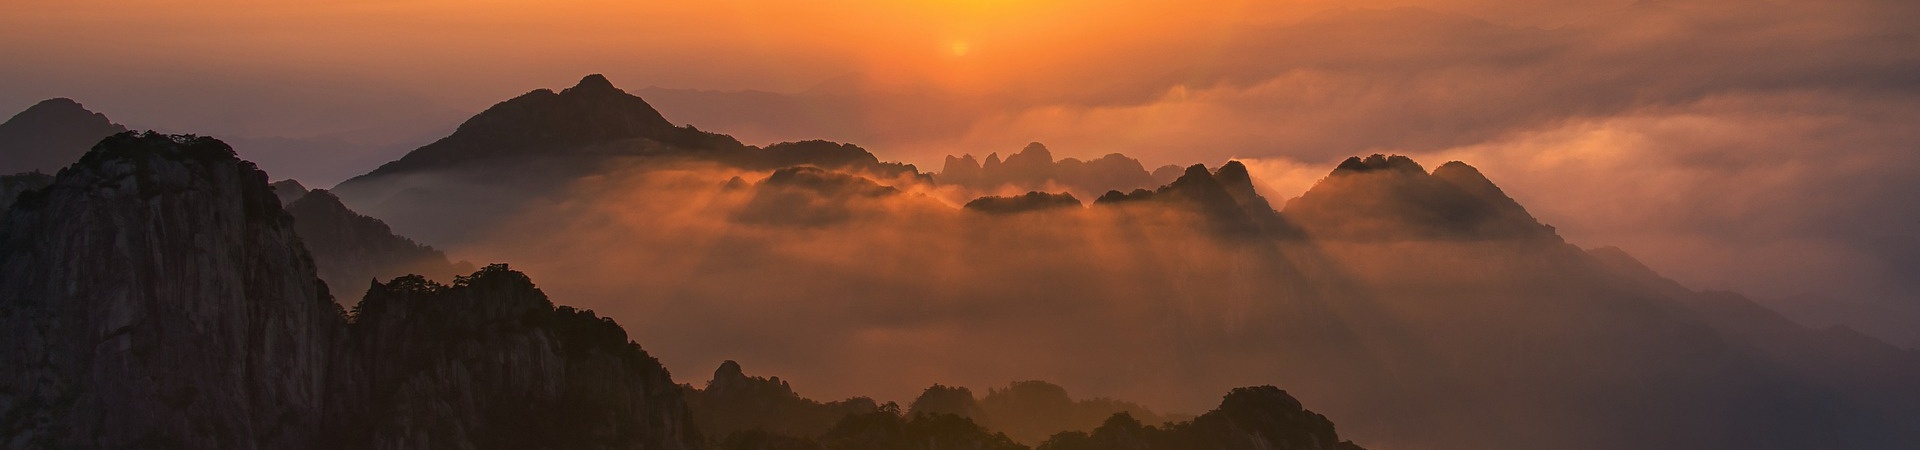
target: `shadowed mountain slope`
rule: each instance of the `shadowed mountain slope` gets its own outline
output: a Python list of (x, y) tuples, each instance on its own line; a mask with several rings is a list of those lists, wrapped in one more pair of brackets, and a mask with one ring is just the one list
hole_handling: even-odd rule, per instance
[(40, 102), (19, 113), (0, 125), (0, 174), (36, 171), (52, 173), (74, 162), (103, 138), (128, 130), (123, 126), (113, 123), (104, 115), (86, 109), (80, 104), (68, 98), (56, 98)]

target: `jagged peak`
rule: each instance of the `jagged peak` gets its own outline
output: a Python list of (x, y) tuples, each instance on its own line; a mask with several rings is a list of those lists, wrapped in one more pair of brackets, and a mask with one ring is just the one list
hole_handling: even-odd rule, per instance
[(1189, 185), (1196, 183), (1218, 183), (1212, 173), (1208, 170), (1204, 164), (1194, 164), (1186, 168), (1183, 173), (1173, 184), (1174, 186)]
[(1217, 169), (1214, 174), (1215, 178), (1225, 184), (1240, 184), (1242, 183), (1251, 184), (1251, 175), (1245, 166), (1240, 162), (1236, 160), (1230, 160)]

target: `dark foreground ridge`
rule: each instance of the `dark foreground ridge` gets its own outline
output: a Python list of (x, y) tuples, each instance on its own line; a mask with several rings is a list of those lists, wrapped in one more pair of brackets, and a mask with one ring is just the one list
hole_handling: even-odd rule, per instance
[(8, 343), (0, 352), (0, 428), (6, 448), (475, 448), (701, 448), (701, 441), (667, 372), (609, 320), (550, 303), (525, 276), (496, 264), (444, 287), (413, 276), (373, 285), (368, 299), (349, 316), (334, 302), (264, 175), (217, 139), (125, 132), (103, 141), (44, 189), (29, 191), (0, 223), (0, 339)]

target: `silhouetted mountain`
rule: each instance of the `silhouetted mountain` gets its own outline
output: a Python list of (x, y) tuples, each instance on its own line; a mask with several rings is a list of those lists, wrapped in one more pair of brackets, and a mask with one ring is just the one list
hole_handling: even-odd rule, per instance
[(1030, 192), (1023, 195), (1011, 197), (988, 196), (974, 199), (963, 206), (968, 210), (992, 214), (1013, 214), (1034, 211), (1039, 211), (1062, 208), (1072, 208), (1076, 209), (1082, 206), (1081, 202), (1068, 193), (1054, 194), (1042, 192)]
[(824, 403), (802, 398), (784, 381), (778, 378), (750, 377), (744, 374), (737, 362), (725, 361), (716, 371), (704, 390), (683, 385), (694, 420), (709, 437), (721, 441), (721, 448), (736, 448), (740, 445), (761, 446), (768, 440), (780, 441), (775, 436), (802, 438), (817, 438), (847, 416), (877, 412), (880, 406), (870, 398), (860, 397)]
[(1219, 407), (1190, 421), (1158, 427), (1145, 425), (1125, 413), (1116, 414), (1090, 433), (1076, 432), (1060, 433), (1039, 446), (1039, 450), (1361, 450), (1359, 446), (1341, 439), (1335, 431), (1333, 423), (1323, 416), (1306, 409), (1286, 392), (1270, 386), (1235, 389), (1225, 397)]
[(1113, 190), (1128, 190), (1153, 186), (1157, 184), (1140, 162), (1117, 153), (1111, 154), (1089, 161), (1067, 158), (1056, 161), (1045, 146), (1036, 142), (1001, 161), (997, 153), (990, 154), (983, 165), (970, 154), (957, 158), (950, 155), (946, 157), (941, 172), (934, 177), (939, 183), (963, 186), (982, 191), (993, 191), (1008, 187), (1023, 190), (1040, 190), (1063, 189), (1089, 196)]
[(1025, 446), (1019, 445), (1003, 434), (993, 432), (963, 417), (949, 414), (914, 414), (904, 417), (893, 411), (881, 411), (851, 416), (837, 424), (818, 440), (826, 450), (935, 450), (958, 449), (985, 450), (1027, 450)]
[(1284, 207), (1287, 216), (1315, 239), (1366, 240), (1471, 240), (1528, 237), (1556, 239), (1552, 229), (1537, 222), (1519, 205), (1472, 167), (1460, 162), (1450, 162), (1428, 173), (1418, 164), (1403, 156), (1387, 156), (1375, 154), (1364, 159), (1357, 157), (1347, 159), (1327, 177)]
[(745, 147), (728, 137), (673, 125), (643, 100), (614, 87), (605, 77), (596, 74), (587, 76), (574, 86), (557, 93), (548, 89), (539, 89), (493, 106), (462, 124), (453, 134), (420, 148), (355, 180), (486, 162), (493, 158), (535, 155), (624, 154), (670, 153), (709, 150), (737, 150)]
[(0, 215), (10, 208), (20, 194), (29, 190), (40, 189), (50, 185), (53, 180), (53, 176), (38, 172), (26, 172), (19, 174), (0, 176)]
[(927, 388), (909, 405), (908, 414), (913, 416), (930, 415), (953, 415), (980, 422), (985, 415), (969, 388), (936, 384)]
[[(1721, 294), (1693, 292), (1658, 277), (1620, 254), (1590, 253), (1567, 244), (1468, 165), (1450, 162), (1430, 175), (1409, 158), (1377, 156), (1351, 159), (1285, 209), (1285, 217), (1304, 228), (1313, 247), (1295, 251), (1296, 256), (1322, 255), (1354, 285), (1366, 290), (1348, 301), (1369, 299), (1380, 309), (1364, 332), (1375, 345), (1366, 351), (1422, 376), (1416, 381), (1369, 377), (1376, 388), (1393, 392), (1398, 406), (1346, 410), (1347, 402), (1334, 402), (1342, 417), (1361, 417), (1346, 423), (1373, 431), (1369, 439), (1452, 448), (1507, 446), (1531, 448), (1901, 448), (1915, 442), (1912, 391), (1887, 380), (1917, 377), (1914, 355), (1880, 344), (1804, 330), (1749, 302)], [(1462, 431), (1474, 423), (1527, 424), (1494, 437)], [(1487, 404), (1473, 417), (1454, 416), (1446, 405)], [(1398, 437), (1380, 428), (1423, 429), (1420, 437)]]
[(10, 344), (0, 350), (0, 423), (9, 448), (702, 448), (676, 387), (664, 370), (608, 319), (553, 305), (521, 274), (496, 265), (442, 287), (415, 275), (375, 284), (350, 318), (331, 297), (266, 176), (217, 139), (124, 132), (105, 139), (44, 189), (27, 192), (0, 222), (0, 337)]
[(470, 239), (477, 228), (518, 211), (529, 202), (551, 201), (571, 182), (616, 168), (643, 168), (665, 162), (702, 162), (755, 170), (769, 170), (804, 165), (887, 177), (919, 177), (913, 165), (880, 162), (872, 154), (854, 145), (817, 141), (779, 143), (764, 148), (744, 145), (729, 136), (701, 131), (691, 126), (675, 127), (643, 100), (614, 87), (601, 75), (589, 75), (573, 87), (557, 93), (543, 88), (498, 104), (464, 122), (453, 134), (420, 148), (369, 173), (344, 182), (332, 189), (352, 208), (386, 220), (407, 235), (442, 244)]
[(1163, 185), (1170, 184), (1184, 174), (1184, 168), (1178, 165), (1169, 164), (1156, 168), (1150, 173), (1156, 185)]
[(1111, 190), (1096, 200), (1095, 205), (1115, 206), (1136, 203), (1171, 206), (1197, 213), (1209, 221), (1216, 232), (1228, 235), (1248, 236), (1297, 237), (1300, 233), (1287, 219), (1282, 217), (1255, 189), (1244, 166), (1237, 161), (1229, 161), (1217, 172), (1208, 172), (1204, 165), (1191, 165), (1179, 179), (1156, 190), (1137, 189), (1129, 193)]
[(1911, 381), (1920, 377), (1920, 352), (1895, 346), (1842, 326), (1815, 329), (1803, 326), (1736, 293), (1720, 291), (1695, 292), (1659, 275), (1622, 250), (1614, 247), (1602, 247), (1587, 251), (1596, 261), (1616, 275), (1637, 282), (1639, 288), (1665, 295), (1700, 313), (1706, 323), (1743, 350), (1753, 353), (1782, 366), (1799, 377), (1818, 384), (1820, 389), (1841, 394), (1851, 402), (1867, 406), (1873, 413), (1857, 420), (1866, 423), (1890, 420), (1894, 423), (1920, 423), (1920, 390), (1911, 389)]
[(992, 389), (977, 402), (986, 419), (983, 424), (993, 429), (1005, 433), (1018, 442), (1037, 444), (1058, 433), (1069, 431), (1090, 431), (1115, 414), (1123, 413), (1150, 424), (1172, 421), (1170, 417), (1162, 416), (1140, 405), (1106, 398), (1074, 400), (1063, 387), (1043, 381), (1022, 381), (1009, 384), (1006, 388)]
[(631, 341), (620, 326), (591, 312), (555, 305), (524, 275), (497, 264), (443, 286), (415, 275), (375, 284), (355, 310), (331, 373), (334, 387), (329, 395), (327, 448), (401, 448), (424, 445), (480, 449), (560, 448), (567, 449), (696, 449), (704, 446), (678, 389), (660, 363)]
[[(452, 263), (442, 252), (393, 233), (386, 224), (377, 219), (361, 215), (349, 209), (327, 190), (316, 189), (306, 193), (284, 207), (294, 218), (295, 230), (312, 254), (320, 277), (330, 285), (344, 289), (379, 279), (390, 279), (409, 274), (420, 274), (443, 279), (472, 272), (472, 264), (466, 262)], [(285, 195), (299, 185), (287, 186), (283, 182), (274, 184), (275, 195)]]
[(51, 173), (69, 165), (78, 159), (103, 138), (126, 131), (125, 127), (111, 122), (106, 116), (86, 109), (80, 104), (68, 98), (55, 98), (40, 102), (19, 113), (0, 125), (0, 174), (37, 171)]
[(282, 205), (290, 205), (308, 193), (309, 189), (296, 180), (292, 179), (287, 179), (271, 183), (270, 186)]
[(870, 201), (900, 194), (899, 189), (879, 184), (868, 178), (806, 166), (778, 169), (768, 177), (754, 185), (751, 198), (742, 210), (738, 211), (733, 219), (740, 222), (773, 225), (806, 226), (819, 226), (845, 222), (867, 211)]

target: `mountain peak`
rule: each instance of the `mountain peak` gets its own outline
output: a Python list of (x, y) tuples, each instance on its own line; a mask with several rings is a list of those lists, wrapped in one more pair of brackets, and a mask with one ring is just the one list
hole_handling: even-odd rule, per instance
[(78, 102), (69, 98), (63, 97), (58, 97), (41, 101), (30, 107), (25, 111), (31, 111), (51, 109), (76, 109), (85, 110), (84, 106)]
[(51, 173), (71, 163), (85, 153), (103, 138), (127, 130), (123, 126), (113, 123), (104, 115), (88, 110), (78, 102), (68, 98), (54, 98), (39, 102), (0, 124), (0, 172), (5, 174), (34, 171)]
[(1410, 158), (1375, 154), (1365, 158), (1351, 157), (1300, 197), (1288, 203), (1285, 213), (1314, 236), (1350, 240), (1467, 240), (1554, 237), (1551, 227), (1543, 226), (1476, 169), (1458, 161), (1445, 164), (1429, 174)]
[(594, 93), (605, 92), (620, 93), (624, 94), (624, 91), (616, 87), (602, 74), (591, 74), (584, 77), (574, 86), (563, 91), (563, 93)]
[(1043, 144), (1039, 142), (1031, 142), (1014, 156), (1020, 156), (1024, 155), (1029, 158), (1033, 158), (1051, 163), (1053, 159), (1049, 149)]
[[(644, 100), (616, 88), (603, 75), (587, 75), (576, 85), (557, 94), (543, 88), (497, 104), (467, 120), (451, 135), (414, 151), (369, 173), (375, 175), (452, 166), (489, 158), (560, 154), (579, 154), (592, 151), (594, 146), (642, 140), (673, 148), (739, 147), (738, 142), (726, 137), (675, 126)], [(658, 146), (636, 144), (623, 147), (629, 154), (640, 154)]]

